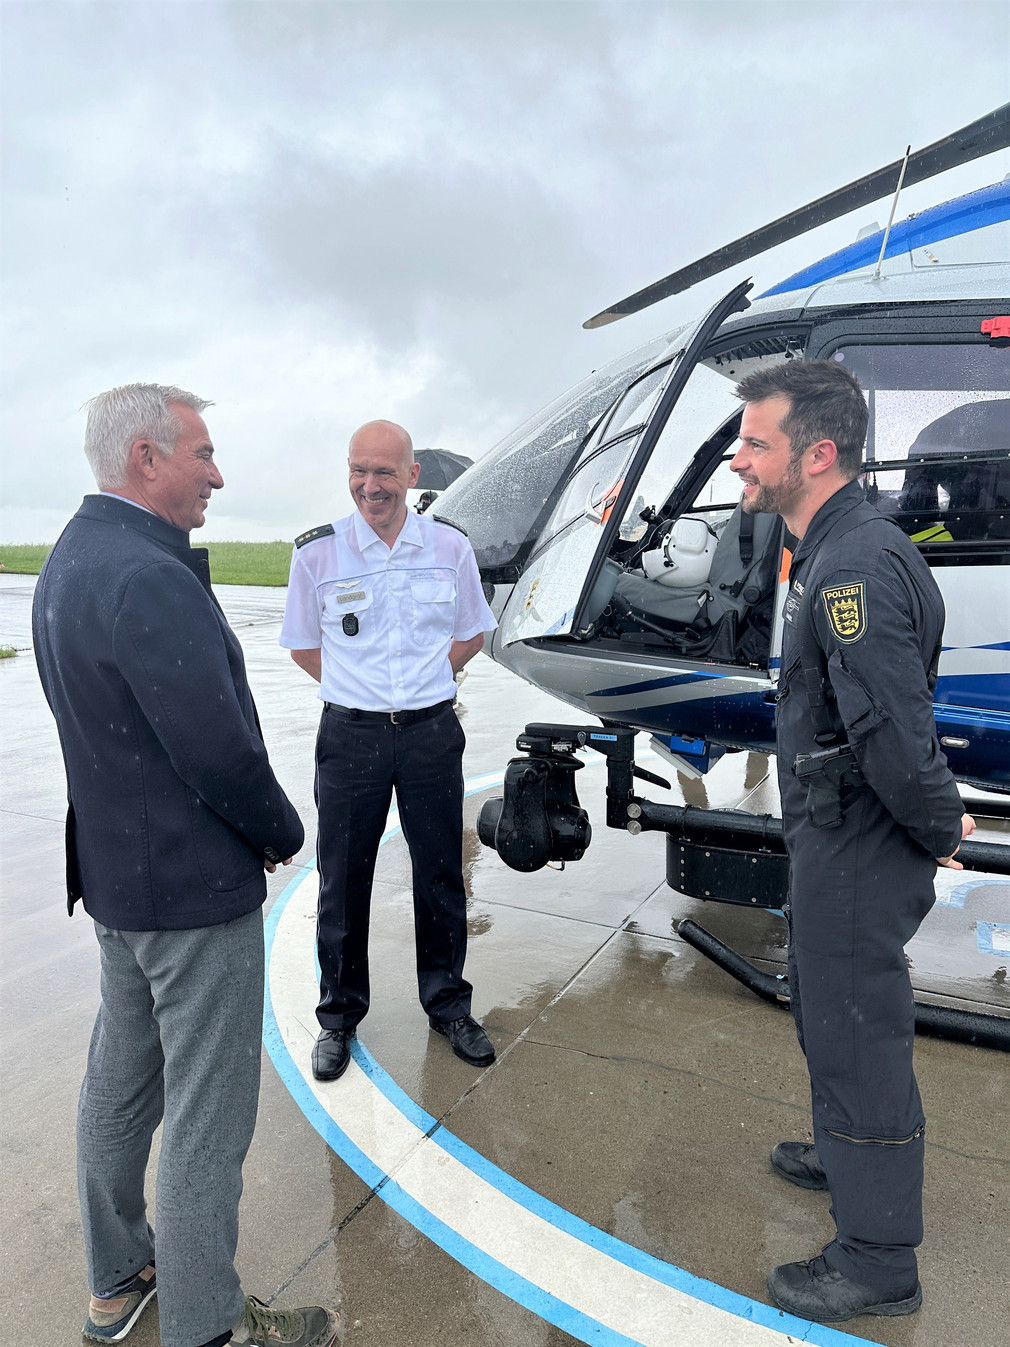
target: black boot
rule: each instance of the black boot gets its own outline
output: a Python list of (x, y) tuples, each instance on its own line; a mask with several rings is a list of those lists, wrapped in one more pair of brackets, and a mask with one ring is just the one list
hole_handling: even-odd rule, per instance
[(908, 1284), (883, 1290), (867, 1286), (850, 1279), (830, 1266), (822, 1254), (813, 1259), (779, 1266), (768, 1276), (767, 1285), (770, 1296), (779, 1307), (801, 1318), (822, 1323), (838, 1323), (864, 1314), (882, 1316), (900, 1316), (913, 1313), (921, 1306), (921, 1286), (916, 1278)]
[(796, 1185), (809, 1190), (828, 1191), (828, 1182), (814, 1145), (805, 1143), (785, 1141), (777, 1144), (773, 1149), (770, 1157), (772, 1166), (781, 1177)]

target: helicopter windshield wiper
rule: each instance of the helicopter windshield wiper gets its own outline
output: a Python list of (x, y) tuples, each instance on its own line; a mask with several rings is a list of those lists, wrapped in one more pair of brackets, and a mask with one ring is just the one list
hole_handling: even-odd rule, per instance
[[(894, 193), (905, 160), (904, 156), (894, 162), (752, 232), (605, 309), (583, 323), (584, 329), (595, 329), (646, 308), (670, 296), (678, 294), (736, 264), (861, 207)], [(903, 187), (912, 186), (945, 171), (1010, 146), (1010, 102), (965, 127), (908, 156)]]

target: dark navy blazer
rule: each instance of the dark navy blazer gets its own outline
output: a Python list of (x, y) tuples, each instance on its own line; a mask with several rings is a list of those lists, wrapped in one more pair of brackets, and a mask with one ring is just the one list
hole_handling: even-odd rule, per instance
[(190, 549), (188, 533), (122, 499), (88, 495), (48, 557), (37, 584), (33, 613), (35, 653), (45, 694), (57, 721), (68, 781), (67, 882), (69, 911), (80, 897), (88, 914), (109, 928), (131, 930), (172, 930), (219, 924), (254, 911), (265, 898), (264, 858), (276, 861), (293, 855), (303, 843), (303, 827), (270, 768), (239, 645), (211, 591), (206, 549)]

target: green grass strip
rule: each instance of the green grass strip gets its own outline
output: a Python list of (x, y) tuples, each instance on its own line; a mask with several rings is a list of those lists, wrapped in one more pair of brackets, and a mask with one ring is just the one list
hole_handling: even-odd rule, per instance
[(230, 542), (207, 543), (212, 581), (221, 584), (277, 586), (287, 586), (292, 548), (292, 542), (278, 540), (264, 543)]
[(12, 545), (0, 545), (0, 564), (6, 573), (37, 575), (52, 545), (47, 544)]
[[(264, 543), (238, 542), (211, 542), (207, 544), (212, 581), (218, 584), (281, 586), (287, 585), (292, 543), (278, 540)], [(37, 575), (51, 548), (49, 544), (34, 544), (12, 545), (0, 544), (0, 566), (5, 573)]]

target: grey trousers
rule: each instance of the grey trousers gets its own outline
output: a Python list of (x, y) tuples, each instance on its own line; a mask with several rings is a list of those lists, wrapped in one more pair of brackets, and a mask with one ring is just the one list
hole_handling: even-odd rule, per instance
[[(102, 1001), (94, 1028), (79, 1105), (77, 1131), (78, 1184), (89, 1281), (92, 1292), (108, 1292), (156, 1258), (162, 1347), (199, 1347), (236, 1324), (245, 1302), (234, 1266), (243, 1162), (254, 1131), (259, 1089), (264, 972), (263, 917), (259, 910), (225, 924), (181, 931), (121, 932), (94, 923), (100, 948)], [(157, 1240), (147, 1221), (144, 1182), (154, 1130), (164, 1120), (156, 1192)]]

